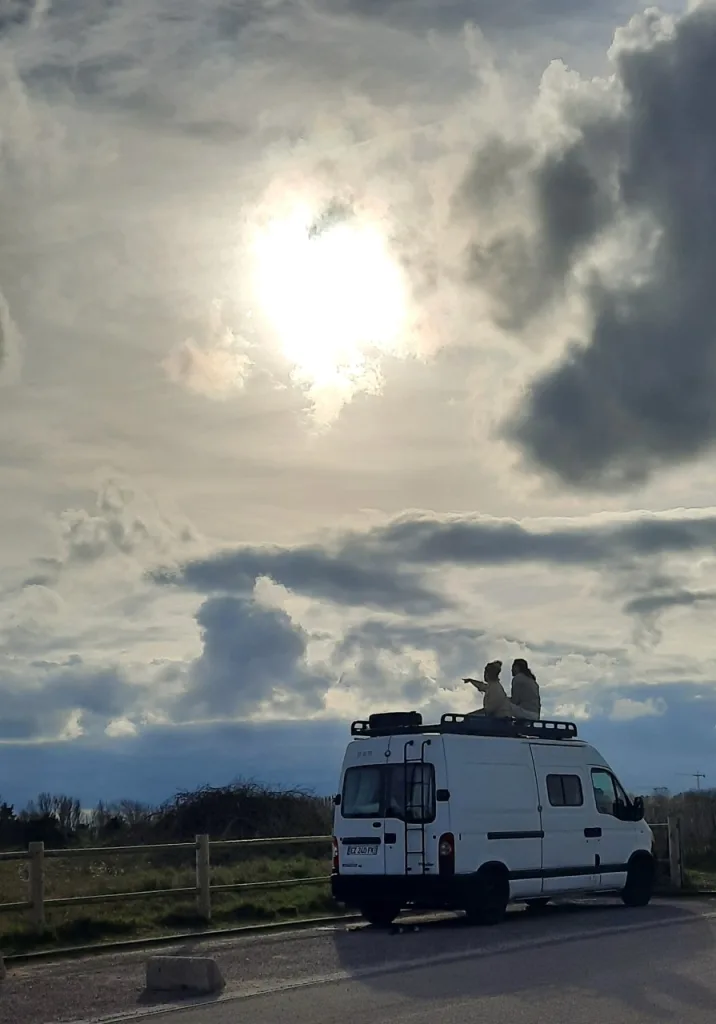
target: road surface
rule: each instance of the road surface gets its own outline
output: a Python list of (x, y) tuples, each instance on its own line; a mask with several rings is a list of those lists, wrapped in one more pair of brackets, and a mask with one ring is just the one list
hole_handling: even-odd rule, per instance
[(421, 1024), (543, 1024), (645, 1024), (657, 1021), (712, 1022), (716, 1003), (716, 901), (663, 901), (641, 910), (631, 910), (606, 901), (562, 906), (538, 916), (516, 909), (498, 928), (472, 928), (455, 919), (425, 921), (418, 929), (389, 934), (360, 926), (192, 944), (175, 951), (216, 956), (227, 980), (227, 989), (219, 999), (170, 1005), (150, 1001), (142, 990), (145, 954), (105, 957), (67, 964), (37, 966), (15, 971), (0, 990), (0, 1019), (19, 1024), (55, 1024), (59, 1021), (140, 1020), (165, 1024), (325, 1024)]

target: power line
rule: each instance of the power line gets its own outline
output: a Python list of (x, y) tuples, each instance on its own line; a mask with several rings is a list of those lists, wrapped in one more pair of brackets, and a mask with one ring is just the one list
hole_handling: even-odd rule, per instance
[(699, 772), (692, 773), (678, 773), (683, 776), (692, 777), (696, 779), (696, 788), (699, 792), (701, 788), (701, 779), (706, 779), (706, 774)]

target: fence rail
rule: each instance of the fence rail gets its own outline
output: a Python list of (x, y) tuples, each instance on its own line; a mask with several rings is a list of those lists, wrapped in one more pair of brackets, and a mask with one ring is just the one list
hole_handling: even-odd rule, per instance
[[(195, 896), (198, 916), (208, 924), (212, 918), (212, 893), (282, 888), (327, 882), (330, 875), (251, 882), (241, 882), (211, 885), (211, 850), (264, 848), (274, 846), (330, 844), (332, 836), (298, 836), (235, 840), (221, 840), (211, 841), (209, 835), (196, 835), (195, 842), (168, 843), (109, 847), (90, 847), (61, 850), (46, 850), (42, 842), (30, 843), (27, 851), (0, 852), (0, 862), (27, 862), (29, 866), (28, 875), (28, 899), (24, 901), (0, 904), (0, 913), (29, 911), (31, 926), (41, 933), (46, 927), (46, 913), (48, 909), (125, 901)], [(138, 891), (93, 894), (84, 896), (49, 898), (45, 895), (45, 861), (53, 859), (83, 859), (118, 857), (129, 855), (142, 855), (177, 850), (194, 850), (196, 882), (194, 886)]]
[[(46, 909), (135, 900), (195, 896), (198, 916), (208, 924), (212, 918), (212, 893), (280, 888), (328, 882), (330, 875), (263, 881), (211, 885), (211, 850), (330, 843), (332, 836), (300, 836), (234, 840), (211, 840), (207, 834), (196, 835), (195, 842), (170, 843), (126, 846), (45, 850), (43, 842), (30, 843), (27, 851), (0, 852), (0, 862), (28, 862), (28, 900), (1, 904), (0, 913), (29, 912), (31, 927), (40, 933), (46, 929)], [(195, 886), (130, 892), (104, 893), (74, 897), (46, 898), (45, 893), (45, 860), (52, 859), (102, 858), (172, 851), (177, 850), (195, 850)], [(659, 860), (667, 867), (670, 884), (677, 889), (683, 886), (680, 818), (671, 818), (666, 822), (651, 823), (651, 829), (665, 831), (668, 856)]]

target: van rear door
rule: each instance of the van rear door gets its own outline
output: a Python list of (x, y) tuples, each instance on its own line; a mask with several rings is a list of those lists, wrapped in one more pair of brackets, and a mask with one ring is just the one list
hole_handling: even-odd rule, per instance
[(438, 841), (441, 834), (449, 831), (449, 807), (446, 801), (436, 802), (437, 788), (444, 786), (446, 776), (444, 746), (441, 737), (417, 735), (412, 737), (398, 736), (391, 737), (389, 749), (390, 757), (386, 772), (384, 842), (386, 874), (413, 876), (438, 873)]
[(359, 740), (349, 747), (344, 765), (341, 801), (336, 809), (334, 832), (338, 845), (339, 871), (346, 875), (415, 875), (438, 872), (438, 842), (440, 834), (449, 831), (449, 808), (447, 802), (437, 802), (437, 788), (446, 784), (445, 755), (441, 738), (417, 735), (408, 739), (404, 736), (384, 737), (373, 743)]
[(385, 761), (366, 763), (366, 757), (350, 758), (351, 752), (369, 756), (373, 752), (359, 749), (365, 745), (357, 740), (358, 751), (349, 749), (344, 770), (340, 805), (336, 809), (334, 832), (338, 847), (339, 871), (345, 875), (381, 875), (385, 873), (384, 818), (385, 790)]

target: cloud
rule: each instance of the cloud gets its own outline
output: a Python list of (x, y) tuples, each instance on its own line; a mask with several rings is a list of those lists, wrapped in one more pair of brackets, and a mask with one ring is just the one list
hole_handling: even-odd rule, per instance
[(406, 513), (362, 536), (347, 537), (343, 549), (357, 557), (362, 554), (393, 558), (409, 565), (454, 564), (484, 566), (535, 562), (566, 565), (589, 565), (675, 553), (688, 553), (710, 548), (716, 539), (716, 516), (700, 512), (689, 519), (675, 514), (635, 513), (628, 516), (536, 521), (527, 525), (514, 520), (477, 515), (436, 515), (432, 513)]
[(664, 700), (650, 698), (640, 701), (625, 697), (614, 700), (610, 717), (617, 721), (630, 721), (647, 716), (667, 714), (668, 706)]
[(111, 720), (131, 710), (137, 701), (141, 689), (131, 685), (119, 668), (88, 664), (77, 654), (60, 663), (37, 661), (26, 666), (21, 672), (11, 658), (0, 661), (0, 700), (3, 710), (0, 720), (0, 740), (21, 741), (58, 738), (75, 739), (78, 735), (102, 733)]
[(4, 294), (0, 290), (0, 385), (16, 382), (19, 376), (22, 339), (17, 325), (12, 317), (9, 306)]
[[(5, 745), (2, 752), (8, 775), (2, 796), (21, 805), (46, 788), (48, 778), (63, 779), (62, 789), (81, 798), (84, 807), (93, 805), (97, 800), (142, 799), (159, 804), (177, 791), (205, 784), (220, 785), (239, 776), (258, 778), (270, 784), (307, 785), (324, 794), (335, 792), (343, 753), (349, 739), (347, 721), (312, 721), (306, 722), (222, 723), (200, 726), (151, 726), (137, 735), (102, 740), (102, 744), (87, 736), (74, 742), (43, 745), (41, 759), (32, 745)], [(687, 781), (682, 773), (705, 770), (713, 748), (716, 697), (711, 692), (687, 683), (658, 689), (668, 706), (667, 713), (615, 721), (606, 711), (579, 722), (580, 735), (600, 750), (630, 790), (642, 794), (661, 784), (678, 793)], [(654, 698), (649, 687), (641, 687), (632, 699), (638, 703)]]
[(406, 613), (424, 613), (445, 608), (448, 602), (428, 589), (417, 575), (395, 565), (381, 566), (376, 560), (366, 561), (351, 556), (351, 552), (335, 552), (319, 546), (306, 545), (293, 548), (283, 548), (278, 546), (244, 547), (218, 553), (210, 557), (186, 562), (178, 570), (166, 569), (155, 570), (150, 576), (159, 584), (175, 584), (202, 592), (250, 593), (259, 577), (267, 577), (291, 590), (316, 598), (341, 604), (394, 609)]
[(207, 335), (202, 342), (189, 338), (172, 350), (162, 363), (170, 379), (175, 383), (183, 385), (191, 391), (209, 398), (226, 400), (243, 389), (252, 365), (245, 340), (238, 336), (234, 330), (223, 321), (221, 303), (215, 303), (211, 310)]
[(332, 12), (354, 15), (390, 23), (416, 31), (437, 30), (453, 31), (467, 23), (475, 24), (484, 30), (540, 29), (553, 23), (581, 17), (589, 7), (571, 0), (542, 0), (538, 3), (509, 0), (499, 3), (489, 0), (444, 0), (438, 6), (429, 0), (386, 0), (320, 0), (321, 6)]
[[(184, 562), (176, 567), (151, 570), (147, 577), (163, 587), (174, 586), (202, 593), (251, 595), (257, 580), (266, 577), (297, 594), (348, 608), (367, 608), (409, 615), (422, 619), (450, 611), (460, 605), (445, 569), (501, 569), (545, 565), (610, 573), (619, 598), (627, 594), (624, 613), (644, 618), (662, 604), (698, 604), (707, 600), (668, 597), (675, 580), (661, 568), (665, 559), (676, 558), (692, 563), (695, 556), (711, 551), (716, 540), (716, 516), (706, 509), (689, 515), (680, 510), (666, 514), (643, 513), (615, 516), (522, 521), (477, 515), (440, 515), (430, 512), (407, 512), (366, 530), (335, 533), (324, 547), (314, 544), (292, 546), (243, 546)], [(406, 633), (412, 626), (401, 627)]]
[(628, 613), (640, 615), (652, 615), (676, 608), (689, 608), (700, 605), (707, 605), (716, 602), (716, 591), (700, 591), (678, 590), (677, 591), (657, 593), (639, 596), (631, 600), (625, 605), (624, 610)]
[(308, 634), (281, 609), (266, 607), (248, 597), (219, 596), (206, 599), (197, 613), (203, 647), (202, 653), (188, 669), (189, 686), (182, 693), (174, 712), (182, 720), (238, 717), (268, 709), (290, 718), (299, 713), (315, 713), (321, 710), (325, 693), (330, 684), (326, 678), (310, 670), (306, 662)]
[(172, 521), (158, 510), (148, 498), (134, 490), (127, 481), (111, 476), (100, 481), (93, 512), (81, 507), (67, 509), (60, 514), (57, 524), (60, 553), (56, 556), (37, 559), (37, 572), (25, 580), (25, 586), (45, 586), (56, 581), (63, 569), (89, 566), (107, 557), (120, 556), (131, 558), (156, 558), (162, 554), (190, 548), (200, 542), (196, 532), (188, 522)]
[[(506, 135), (491, 154), (489, 140), (481, 145), (459, 196), (483, 217), (500, 182), (503, 215), (496, 230), (486, 234), (481, 226), (468, 251), (469, 277), (495, 297), (498, 319), (513, 329), (532, 327), (535, 318), (563, 299), (578, 299), (584, 311), (579, 320), (565, 319), (574, 340), (526, 385), (524, 396), (506, 427), (506, 438), (518, 445), (533, 464), (572, 486), (590, 489), (619, 489), (644, 482), (660, 468), (677, 465), (712, 449), (716, 434), (716, 416), (712, 399), (716, 384), (716, 343), (712, 326), (716, 308), (710, 270), (716, 256), (711, 183), (716, 172), (716, 130), (710, 113), (716, 66), (716, 6), (706, 2), (677, 18), (651, 9), (617, 32), (609, 55), (612, 77), (587, 79), (555, 62), (544, 75), (530, 131), (519, 142)], [(482, 164), (493, 170), (481, 181)], [(505, 211), (508, 202), (520, 212)]]
[(692, 610), (703, 607), (708, 607), (716, 602), (716, 590), (693, 590), (678, 586), (677, 581), (668, 578), (660, 579), (656, 578), (651, 585), (647, 583), (637, 588), (639, 592), (625, 603), (623, 610), (626, 614), (635, 616), (639, 623), (636, 633), (636, 639), (639, 644), (661, 642), (662, 632), (658, 624), (665, 613), (677, 609)]

